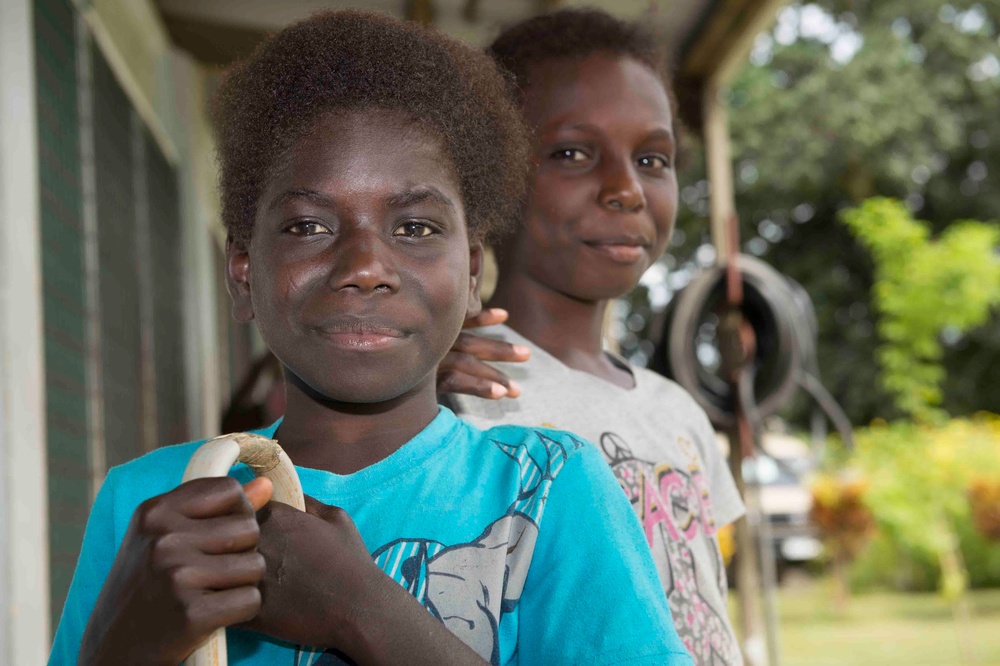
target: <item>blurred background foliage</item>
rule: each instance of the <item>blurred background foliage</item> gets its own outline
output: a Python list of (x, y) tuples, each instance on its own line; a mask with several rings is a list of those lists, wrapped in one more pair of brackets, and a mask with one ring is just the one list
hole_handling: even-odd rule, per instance
[[(1000, 458), (997, 454), (1000, 440), (1000, 416), (982, 412), (969, 418), (953, 419), (936, 425), (900, 420), (890, 424), (880, 421), (856, 432), (856, 449), (846, 462), (850, 469), (866, 479), (865, 502), (880, 529), (851, 567), (851, 584), (856, 590), (877, 587), (911, 591), (936, 589), (952, 600), (967, 588), (1000, 587), (1000, 535), (991, 519), (977, 516), (984, 511), (995, 511), (996, 493), (1000, 493)], [(836, 487), (826, 486), (828, 492), (837, 493)]]
[[(898, 401), (901, 392), (886, 390), (877, 361), (880, 338), (872, 297), (875, 275), (874, 256), (843, 221), (840, 213), (874, 196), (897, 198), (933, 239), (959, 220), (992, 220), (1000, 207), (1000, 65), (1000, 0), (942, 3), (938, 0), (826, 0), (793, 4), (781, 10), (776, 27), (758, 37), (750, 61), (729, 90), (731, 133), (743, 251), (760, 257), (804, 286), (814, 300), (819, 323), (819, 362), (822, 379), (856, 425), (880, 418), (890, 420), (913, 412), (913, 404)], [(646, 274), (641, 287), (621, 307), (621, 350), (639, 365), (648, 362), (662, 326), (662, 313), (673, 294), (716, 258), (708, 234), (708, 187), (697, 139), (691, 138), (681, 173), (678, 224), (668, 255)], [(944, 325), (936, 334), (940, 349), (940, 376), (918, 378), (932, 393), (910, 392), (948, 414), (961, 416), (1000, 407), (1000, 319), (995, 310), (973, 326)], [(802, 398), (786, 414), (804, 428), (809, 409)]]
[(1000, 256), (995, 252), (1000, 244), (1000, 225), (968, 220), (952, 222), (935, 240), (930, 238), (928, 224), (915, 220), (903, 204), (893, 199), (876, 197), (865, 200), (858, 208), (844, 210), (841, 217), (861, 244), (871, 252), (875, 264), (872, 300), (877, 314), (878, 354), (882, 387), (889, 392), (899, 410), (922, 421), (938, 420), (946, 416), (938, 407), (942, 401), (941, 384), (947, 375), (942, 364), (945, 336), (956, 338), (987, 322), (992, 308), (1000, 302)]

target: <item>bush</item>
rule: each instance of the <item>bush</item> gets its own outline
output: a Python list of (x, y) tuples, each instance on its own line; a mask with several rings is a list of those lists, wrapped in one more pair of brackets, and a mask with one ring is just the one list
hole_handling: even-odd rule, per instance
[(937, 420), (945, 414), (938, 407), (942, 400), (941, 384), (945, 377), (941, 334), (946, 328), (960, 334), (987, 322), (992, 308), (1000, 304), (1000, 262), (996, 258), (996, 249), (1000, 241), (1000, 225), (969, 220), (953, 222), (935, 239), (931, 239), (929, 224), (914, 219), (904, 204), (896, 200), (876, 197), (864, 201), (860, 207), (843, 211), (842, 218), (861, 243), (871, 251), (875, 264), (875, 284), (871, 293), (879, 314), (878, 329), (881, 340), (878, 351), (882, 382), (902, 411), (923, 421)]
[(864, 501), (872, 512), (880, 534), (865, 548), (852, 567), (851, 583), (861, 586), (887, 586), (909, 590), (936, 587), (952, 599), (967, 587), (1000, 587), (1000, 543), (980, 531), (973, 516), (972, 500), (978, 487), (1000, 481), (1000, 415), (981, 413), (970, 419), (953, 419), (936, 426), (903, 421), (890, 424), (879, 422), (855, 432), (856, 448), (845, 463), (868, 481)]

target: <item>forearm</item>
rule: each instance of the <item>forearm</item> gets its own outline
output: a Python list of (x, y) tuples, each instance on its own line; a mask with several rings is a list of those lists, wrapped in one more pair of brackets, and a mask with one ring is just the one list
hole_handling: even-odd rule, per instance
[[(153, 618), (130, 616), (125, 618), (120, 610), (125, 604), (122, 598), (113, 598), (115, 578), (111, 576), (111, 585), (106, 584), (91, 615), (82, 637), (78, 661), (79, 666), (116, 666), (122, 664), (141, 666), (174, 666), (184, 659), (184, 653), (176, 650), (165, 651), (162, 644), (156, 644), (148, 639), (149, 633), (141, 628), (153, 624), (161, 624), (163, 635), (169, 632), (169, 623)], [(161, 635), (156, 638), (168, 638)], [(174, 642), (168, 640), (163, 643)]]
[(351, 656), (362, 666), (405, 663), (414, 665), (481, 666), (488, 663), (459, 639), (403, 588), (393, 580), (379, 571), (365, 585), (364, 603), (355, 605), (355, 611), (348, 625), (351, 636), (348, 642), (356, 648)]
[(92, 620), (88, 625), (83, 637), (77, 662), (79, 666), (115, 666), (121, 664), (133, 664), (137, 666), (173, 666), (181, 660), (175, 657), (166, 657), (156, 654), (157, 650), (149, 646), (136, 645), (136, 641), (127, 639), (127, 632), (116, 632), (111, 627), (102, 626), (100, 620), (96, 623)]
[(135, 650), (123, 649), (118, 649), (114, 646), (102, 645), (98, 646), (88, 645), (82, 645), (78, 661), (78, 666), (117, 666), (125, 663), (136, 666), (174, 666), (179, 660), (171, 661), (163, 660), (147, 654), (134, 654)]
[[(126, 619), (122, 616), (121, 609), (128, 604), (122, 590), (128, 590), (128, 580), (123, 580), (122, 571), (124, 563), (116, 560), (117, 567), (113, 567), (97, 599), (82, 636), (78, 660), (79, 666), (100, 666), (129, 663), (139, 666), (166, 666), (170, 661), (157, 659), (156, 650), (148, 646), (143, 650), (136, 650), (133, 628), (144, 623), (144, 618), (132, 616)], [(119, 559), (123, 559), (128, 553), (119, 553)]]

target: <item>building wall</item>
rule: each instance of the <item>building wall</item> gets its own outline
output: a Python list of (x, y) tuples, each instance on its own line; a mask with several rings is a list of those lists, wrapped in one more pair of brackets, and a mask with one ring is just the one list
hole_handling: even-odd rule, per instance
[[(220, 239), (212, 147), (205, 102), (210, 75), (170, 46), (157, 12), (149, 0), (3, 0), (4, 44), (0, 53), (0, 103), (0, 120), (5, 156), (0, 163), (0, 209), (11, 212), (3, 218), (4, 259), (15, 249), (6, 239), (17, 238), (18, 260), (1, 277), (0, 319), (17, 318), (19, 326), (0, 335), (3, 355), (0, 456), (15, 451), (0, 477), (0, 603), (5, 616), (0, 637), (0, 663), (41, 663), (48, 650), (51, 628), (57, 623), (77, 558), (89, 509), (108, 469), (158, 446), (216, 433), (224, 388), (219, 379), (216, 260)], [(20, 165), (28, 174), (15, 173), (10, 165)], [(24, 43), (11, 43), (8, 32)], [(8, 363), (11, 353), (24, 355)]]
[(3, 0), (0, 4), (0, 200), (0, 613), (0, 664), (43, 664), (47, 651), (48, 618), (45, 447), (45, 401), (41, 312), (42, 304), (38, 170), (35, 135), (36, 119), (32, 5), (30, 0)]
[(49, 525), (50, 607), (59, 608), (76, 560), (90, 501), (92, 483), (89, 451), (88, 310), (85, 260), (86, 242), (83, 215), (83, 196), (76, 18), (70, 5), (56, 1), (34, 1), (37, 134), (40, 198), (41, 260), (44, 368), (46, 400), (45, 423), (47, 450)]

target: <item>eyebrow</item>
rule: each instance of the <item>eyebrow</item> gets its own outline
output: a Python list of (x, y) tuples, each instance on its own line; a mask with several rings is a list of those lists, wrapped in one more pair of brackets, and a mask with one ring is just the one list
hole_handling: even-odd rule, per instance
[(455, 203), (437, 187), (429, 185), (419, 185), (405, 190), (390, 196), (386, 202), (391, 206), (397, 208), (402, 208), (428, 201), (432, 201), (445, 206), (455, 211)]
[[(605, 133), (602, 128), (596, 125), (589, 123), (576, 123), (568, 125), (562, 125), (559, 118), (556, 119), (540, 128), (538, 132), (539, 136), (552, 132), (565, 130), (593, 132), (599, 134)], [(644, 138), (644, 141), (653, 140), (665, 140), (670, 142), (672, 146), (676, 143), (675, 136), (670, 128), (659, 127), (649, 132)]]
[[(394, 193), (387, 198), (387, 204), (394, 208), (402, 208), (428, 201), (432, 201), (456, 210), (455, 203), (437, 187), (429, 185), (419, 185)], [(290, 200), (303, 199), (327, 208), (336, 208), (336, 199), (307, 188), (297, 188), (286, 191), (275, 197), (268, 208), (274, 210)]]
[(673, 143), (675, 139), (673, 132), (671, 130), (664, 128), (659, 128), (649, 133), (647, 139), (662, 139), (667, 140)]
[(322, 194), (316, 191), (304, 188), (297, 188), (283, 192), (274, 198), (268, 207), (269, 210), (275, 210), (286, 202), (298, 199), (304, 199), (327, 208), (334, 208), (336, 204), (335, 199)]

